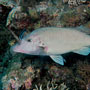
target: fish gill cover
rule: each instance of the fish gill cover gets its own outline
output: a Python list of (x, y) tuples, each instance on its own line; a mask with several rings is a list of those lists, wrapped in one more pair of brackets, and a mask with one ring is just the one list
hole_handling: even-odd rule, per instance
[[(89, 51), (90, 53), (89, 46), (82, 49), (78, 51), (71, 52), (66, 54), (62, 54), (65, 65), (63, 66), (52, 61), (54, 60), (58, 63), (58, 60), (62, 60), (61, 56), (56, 57), (52, 56), (53, 60), (50, 57), (46, 56), (37, 56), (29, 55), (13, 52), (10, 51), (12, 46), (16, 44), (19, 40), (18, 36), (22, 41), (23, 37), (24, 37), (33, 32), (33, 30), (37, 30), (38, 29), (42, 30), (41, 28), (49, 27), (66, 28), (74, 28), (75, 30), (88, 34), (82, 40), (86, 39), (85, 43), (86, 42), (90, 42), (85, 38), (89, 37), (90, 31), (90, 1), (88, 0), (32, 0), (34, 1), (26, 0), (0, 0), (0, 90), (39, 90), (37, 89), (44, 90), (90, 90), (90, 58)], [(66, 34), (67, 40), (70, 35), (72, 35), (71, 39), (74, 38), (74, 33), (73, 35), (70, 31), (69, 36), (67, 35)], [(49, 48), (46, 48), (42, 47), (43, 42), (40, 46), (41, 50), (46, 50)], [(48, 38), (47, 34), (43, 36), (46, 38)], [(35, 42), (37, 42), (37, 38), (35, 38)], [(66, 48), (69, 44), (65, 44)], [(78, 37), (77, 37), (78, 40), (82, 38)], [(28, 39), (29, 43), (32, 40)], [(79, 53), (79, 54), (75, 54), (74, 52)], [(77, 35), (75, 31), (76, 36), (80, 35), (79, 34)], [(84, 55), (88, 55), (89, 56), (82, 56)], [(22, 31), (26, 30), (24, 33)], [(56, 41), (60, 40), (58, 38)], [(47, 29), (47, 31), (49, 30), (51, 29)], [(83, 55), (79, 55), (81, 53)], [(43, 38), (44, 37), (40, 38), (43, 39)], [(51, 39), (54, 40), (54, 38)], [(76, 40), (73, 41), (76, 42)], [(64, 62), (60, 63), (63, 64), (63, 63)]]

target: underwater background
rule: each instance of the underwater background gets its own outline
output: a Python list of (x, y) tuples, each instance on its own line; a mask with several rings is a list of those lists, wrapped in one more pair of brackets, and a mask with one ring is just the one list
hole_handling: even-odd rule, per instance
[[(25, 35), (26, 35), (36, 29), (42, 27), (51, 27), (49, 26), (56, 27), (77, 27), (82, 25), (89, 29), (90, 29), (90, 0), (0, 0), (0, 90), (90, 90), (90, 55), (86, 56), (79, 55), (74, 53), (71, 53), (63, 55), (63, 56), (66, 60), (64, 67), (54, 62), (51, 58), (47, 57), (34, 56), (22, 54), (14, 54), (16, 53), (10, 51), (11, 46), (12, 46), (17, 42), (13, 35), (12, 34), (9, 29), (11, 29), (19, 38), (21, 33), (25, 30)], [(90, 35), (90, 31), (84, 31)]]

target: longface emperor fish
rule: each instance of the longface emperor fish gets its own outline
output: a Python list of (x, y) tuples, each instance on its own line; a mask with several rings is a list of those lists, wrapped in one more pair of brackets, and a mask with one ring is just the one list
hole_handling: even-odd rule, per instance
[(89, 35), (74, 28), (64, 28), (50, 27), (47, 27), (43, 28), (37, 29), (32, 32), (23, 38), (21, 39), (20, 43), (15, 44), (17, 45), (12, 46), (11, 50), (13, 50), (15, 52), (28, 54), (33, 55), (38, 55), (49, 56), (53, 59), (52, 60), (59, 64), (64, 65), (65, 60), (62, 56), (62, 54), (66, 54), (67, 53), (72, 52), (83, 55), (88, 55), (90, 52), (90, 37)]

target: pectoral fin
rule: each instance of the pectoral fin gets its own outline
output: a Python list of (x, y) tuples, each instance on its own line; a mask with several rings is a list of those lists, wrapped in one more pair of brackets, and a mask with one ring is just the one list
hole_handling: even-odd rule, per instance
[(90, 48), (86, 47), (85, 48), (78, 50), (72, 52), (83, 55), (88, 55), (90, 52)]
[(65, 59), (60, 55), (52, 55), (50, 56), (53, 60), (54, 61), (59, 64), (62, 65), (64, 65)]

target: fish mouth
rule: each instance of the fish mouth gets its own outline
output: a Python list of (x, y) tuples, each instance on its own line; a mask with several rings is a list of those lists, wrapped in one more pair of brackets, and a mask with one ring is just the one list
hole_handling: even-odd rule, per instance
[(29, 53), (21, 49), (16, 49), (12, 51), (15, 51), (13, 52), (22, 53)]
[(16, 46), (12, 46), (10, 51), (13, 52), (20, 53), (24, 53), (28, 54), (29, 52), (30, 51), (26, 51), (22, 49), (18, 46), (14, 45)]

